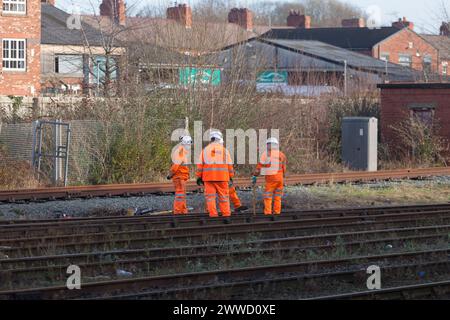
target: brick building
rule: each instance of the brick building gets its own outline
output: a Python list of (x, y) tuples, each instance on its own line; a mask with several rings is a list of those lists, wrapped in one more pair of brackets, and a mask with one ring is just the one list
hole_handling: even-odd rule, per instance
[(438, 50), (427, 40), (413, 30), (414, 24), (408, 21), (404, 18), (392, 23), (391, 27), (371, 28), (366, 27), (363, 18), (345, 19), (342, 22), (342, 27), (316, 28), (311, 27), (311, 18), (292, 10), (287, 18), (287, 27), (277, 28), (273, 28), (262, 36), (269, 39), (296, 40), (313, 40), (323, 42), (338, 47), (364, 54), (379, 59), (409, 67), (429, 73), (437, 73), (440, 65)]
[(378, 86), (381, 90), (381, 140), (394, 148), (400, 145), (399, 137), (393, 128), (397, 126), (403, 121), (411, 117), (415, 117), (428, 125), (436, 124), (439, 129), (440, 135), (450, 141), (450, 83), (392, 83), (390, 84), (379, 84)]
[(41, 0), (0, 0), (0, 36), (2, 48), (2, 62), (0, 66), (0, 95), (15, 95), (32, 96), (36, 94), (40, 91), (40, 53), (41, 23)]
[[(71, 28), (68, 24), (70, 15), (62, 10), (55, 7), (55, 0), (0, 0), (0, 41), (2, 48), (1, 53), (0, 76), (0, 96), (16, 96), (35, 97), (45, 93), (62, 93), (85, 92), (96, 84), (102, 75), (99, 71), (102, 67), (105, 53), (103, 46), (104, 35), (97, 29), (83, 22), (80, 28)], [(124, 54), (124, 49), (119, 47), (116, 53), (120, 55)], [(121, 5), (119, 12), (123, 12), (125, 6)], [(124, 0), (116, 0), (123, 4)]]
[(450, 72), (449, 68), (450, 62), (450, 23), (443, 22), (440, 28), (440, 35), (433, 35), (423, 34), (422, 37), (424, 38), (436, 48), (437, 48), (439, 57), (439, 73), (443, 79), (450, 79)]

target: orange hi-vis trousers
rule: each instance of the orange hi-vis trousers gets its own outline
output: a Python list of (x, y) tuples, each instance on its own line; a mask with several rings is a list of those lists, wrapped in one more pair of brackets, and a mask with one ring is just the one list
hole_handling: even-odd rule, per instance
[(264, 215), (272, 215), (272, 201), (273, 203), (273, 214), (281, 214), (281, 201), (283, 193), (283, 180), (279, 181), (269, 181), (271, 182), (266, 181), (265, 187), (264, 198)]
[(173, 182), (175, 190), (175, 196), (173, 208), (173, 213), (177, 215), (178, 214), (187, 214), (188, 212), (187, 206), (186, 203), (186, 180), (182, 179), (174, 179)]
[(223, 181), (218, 182), (214, 181), (205, 181), (205, 190), (206, 206), (210, 217), (218, 217), (218, 212), (216, 206), (216, 195), (218, 195), (219, 207), (221, 212), (224, 217), (228, 217), (231, 216), (231, 212), (229, 198), (229, 185), (227, 181)]
[(229, 189), (229, 196), (230, 200), (233, 205), (234, 209), (241, 207), (241, 202), (237, 194), (236, 190), (234, 186), (231, 186)]

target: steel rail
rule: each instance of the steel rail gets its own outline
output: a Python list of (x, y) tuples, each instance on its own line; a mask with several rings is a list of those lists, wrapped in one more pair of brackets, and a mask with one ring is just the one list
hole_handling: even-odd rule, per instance
[[(309, 281), (313, 281), (317, 287), (317, 281), (324, 280), (328, 282), (332, 280), (337, 281), (345, 280), (346, 283), (360, 281), (359, 288), (365, 284), (367, 273), (365, 268), (354, 270), (338, 271), (281, 276), (255, 280), (249, 280), (210, 284), (204, 285), (194, 285), (171, 289), (157, 290), (145, 292), (126, 294), (120, 294), (109, 297), (102, 297), (92, 298), (92, 300), (99, 300), (112, 299), (116, 300), (135, 299), (199, 299), (198, 295), (206, 295), (215, 297), (218, 293), (221, 299), (235, 299), (243, 294), (243, 290), (252, 289), (250, 298), (246, 291), (242, 299), (261, 299), (261, 292), (269, 289), (271, 299), (275, 299), (273, 292), (280, 292), (280, 289), (273, 288), (277, 285), (287, 283), (292, 287), (292, 282), (297, 287), (305, 287)], [(450, 260), (445, 261), (423, 262), (390, 266), (383, 266), (383, 283), (385, 284), (390, 274), (404, 273), (412, 269), (429, 272), (444, 269), (450, 267)], [(226, 296), (222, 296), (225, 290)], [(313, 296), (310, 300), (315, 300)]]
[(312, 219), (281, 220), (265, 222), (245, 223), (239, 223), (233, 224), (231, 229), (229, 225), (211, 225), (196, 227), (191, 227), (169, 228), (111, 232), (77, 234), (24, 238), (8, 238), (0, 239), (0, 248), (11, 247), (26, 249), (37, 245), (42, 246), (50, 243), (53, 247), (62, 245), (67, 246), (79, 245), (96, 243), (127, 242), (145, 237), (159, 237), (167, 239), (167, 237), (177, 237), (192, 238), (200, 234), (202, 238), (212, 234), (229, 234), (239, 232), (270, 232), (276, 229), (286, 230), (285, 226), (290, 229), (310, 226), (320, 224), (322, 228), (325, 226), (345, 222), (349, 223), (354, 222), (367, 222), (423, 220), (424, 219), (437, 218), (446, 219), (450, 218), (450, 212), (439, 212), (386, 214), (367, 216), (326, 218)]
[[(200, 228), (203, 230), (208, 226), (219, 226), (223, 228), (224, 219), (211, 219), (204, 217), (197, 219), (191, 219), (179, 220), (176, 218), (156, 220), (134, 219), (122, 219), (119, 225), (110, 225), (106, 223), (98, 224), (99, 223), (84, 225), (75, 223), (68, 225), (64, 224), (60, 224), (36, 228), (32, 225), (28, 226), (21, 226), (17, 228), (0, 228), (1, 237), (0, 244), (7, 242), (26, 241), (49, 239), (55, 239), (61, 237), (69, 238), (74, 235), (89, 235), (98, 236), (102, 234), (120, 234), (154, 230), (170, 228), (180, 230), (184, 228)], [(332, 221), (335, 219), (340, 221), (346, 218), (362, 219), (366, 220), (371, 217), (376, 217), (383, 216), (388, 217), (398, 214), (407, 214), (414, 217), (419, 216), (437, 215), (444, 216), (450, 214), (450, 208), (433, 210), (435, 207), (429, 207), (430, 210), (409, 210), (404, 212), (400, 210), (391, 211), (381, 210), (382, 211), (375, 210), (371, 211), (365, 210), (349, 212), (341, 211), (324, 214), (319, 212), (311, 213), (298, 212), (286, 213), (275, 217), (261, 214), (257, 215), (238, 215), (231, 218), (229, 222), (233, 224), (251, 224), (275, 221), (287, 221), (296, 220), (309, 222), (315, 220), (322, 219), (327, 222)]]
[[(374, 239), (363, 241), (353, 241), (336, 244), (285, 247), (277, 248), (262, 248), (213, 252), (169, 256), (149, 257), (141, 257), (137, 259), (121, 259), (110, 261), (104, 261), (76, 263), (83, 271), (83, 275), (94, 276), (100, 272), (104, 275), (109, 276), (115, 274), (117, 268), (126, 268), (131, 266), (135, 268), (141, 267), (145, 269), (154, 269), (148, 266), (157, 266), (158, 268), (171, 268), (190, 263), (206, 263), (212, 259), (213, 261), (230, 259), (229, 258), (242, 260), (250, 258), (255, 255), (264, 256), (276, 256), (278, 260), (293, 254), (305, 253), (310, 250), (321, 250), (328, 252), (339, 247), (348, 250), (364, 247), (366, 249), (383, 243), (396, 244), (400, 243), (422, 241), (421, 244), (426, 243), (432, 239), (434, 244), (439, 240), (447, 240), (449, 234), (445, 233), (438, 234), (428, 234), (399, 238), (399, 237), (380, 239)], [(25, 274), (28, 282), (31, 277), (38, 278), (39, 272), (43, 272), (47, 281), (51, 275), (65, 275), (68, 265), (67, 264), (30, 267), (8, 269), (0, 270), (0, 279), (9, 279), (14, 276), (16, 281), (19, 274), (22, 278)]]
[[(248, 238), (251, 233), (255, 233), (261, 236), (266, 235), (276, 236), (278, 234), (283, 236), (295, 234), (301, 231), (303, 232), (316, 230), (320, 230), (323, 232), (336, 229), (353, 231), (364, 230), (377, 226), (389, 226), (400, 225), (404, 227), (413, 226), (417, 227), (421, 221), (427, 222), (429, 218), (424, 218), (413, 220), (408, 218), (402, 219), (376, 221), (366, 221), (331, 224), (325, 224), (321, 223), (314, 225), (304, 225), (270, 228), (264, 227), (261, 229), (248, 229), (219, 231), (214, 233), (177, 234), (167, 235), (159, 235), (147, 237), (108, 240), (108, 239), (85, 242), (55, 243), (34, 244), (30, 246), (19, 245), (15, 247), (7, 246), (0, 247), (2, 253), (11, 257), (15, 257), (19, 255), (23, 256), (25, 253), (29, 255), (34, 255), (51, 250), (65, 250), (66, 253), (69, 249), (81, 250), (82, 248), (117, 247), (135, 248), (144, 246), (149, 244), (156, 245), (160, 243), (187, 242), (192, 244), (196, 241), (208, 240), (212, 241), (217, 240), (232, 240)], [(448, 218), (443, 220), (442, 223), (448, 222)]]
[(388, 288), (359, 292), (348, 293), (324, 296), (312, 298), (311, 300), (332, 300), (351, 299), (356, 300), (362, 299), (366, 300), (393, 299), (397, 300), (412, 299), (434, 298), (435, 299), (443, 298), (445, 294), (448, 300), (450, 297), (450, 280), (449, 280), (435, 282), (418, 284)]
[(309, 248), (313, 245), (323, 245), (334, 241), (339, 238), (343, 240), (351, 240), (356, 238), (360, 240), (365, 239), (371, 240), (372, 236), (384, 236), (380, 240), (393, 241), (398, 238), (389, 238), (389, 236), (395, 235), (400, 239), (404, 239), (416, 236), (418, 232), (429, 232), (423, 236), (430, 237), (435, 236), (440, 237), (450, 230), (450, 225), (437, 225), (433, 226), (392, 229), (384, 229), (323, 234), (294, 237), (274, 238), (247, 241), (243, 243), (237, 242), (226, 245), (220, 244), (207, 244), (172, 247), (166, 247), (126, 250), (116, 250), (55, 255), (13, 258), (0, 259), (0, 265), (4, 270), (10, 265), (25, 265), (28, 267), (34, 267), (36, 262), (52, 262), (53, 265), (58, 261), (68, 262), (78, 264), (88, 260), (93, 262), (96, 258), (99, 260), (105, 256), (124, 257), (163, 257), (192, 254), (210, 252), (222, 252), (229, 249), (235, 249), (241, 246), (263, 248), (273, 247), (282, 248), (286, 248), (290, 246), (305, 247)]
[[(130, 217), (124, 216), (118, 217), (86, 218), (65, 219), (57, 220), (53, 219), (44, 221), (39, 220), (27, 221), (22, 220), (0, 221), (0, 231), (3, 235), (12, 231), (21, 232), (43, 231), (47, 235), (49, 230), (76, 228), (91, 227), (103, 227), (120, 224), (120, 226), (132, 224), (138, 225), (147, 224), (167, 224), (172, 226), (174, 224), (198, 225), (222, 223), (222, 219), (211, 219), (204, 213), (199, 214), (191, 214), (184, 216), (167, 215), (163, 216), (138, 216)], [(342, 208), (307, 210), (285, 210), (282, 215), (276, 216), (278, 219), (293, 218), (301, 218), (309, 216), (318, 218), (336, 216), (363, 215), (370, 215), (384, 213), (417, 212), (421, 212), (441, 210), (450, 210), (450, 204), (434, 204), (430, 205), (418, 205), (398, 206), (376, 207), (348, 208)], [(256, 216), (249, 214), (236, 214), (232, 216), (232, 221), (241, 220), (264, 220), (271, 219), (273, 216), (266, 216), (259, 212)]]
[(318, 268), (334, 267), (343, 265), (360, 264), (364, 262), (384, 261), (389, 260), (392, 264), (392, 259), (430, 259), (440, 255), (447, 260), (450, 248), (444, 249), (396, 253), (377, 255), (359, 256), (341, 259), (321, 260), (283, 264), (222, 270), (217, 270), (169, 275), (117, 280), (84, 283), (81, 290), (70, 290), (65, 286), (57, 286), (14, 290), (0, 291), (0, 299), (17, 299), (26, 298), (39, 299), (86, 298), (86, 294), (100, 294), (120, 292), (131, 289), (132, 291), (167, 288), (171, 288), (189, 283), (208, 283), (220, 281), (232, 281), (243, 280), (250, 277), (267, 277), (272, 274), (299, 272), (307, 272), (311, 267)]
[[(20, 200), (59, 199), (85, 198), (103, 196), (109, 197), (116, 196), (128, 196), (134, 194), (142, 195), (148, 193), (165, 193), (174, 191), (172, 183), (149, 183), (145, 184), (100, 185), (92, 186), (88, 186), (28, 189), (0, 191), (0, 202), (14, 202)], [(442, 167), (436, 168), (403, 169), (372, 172), (356, 172), (334, 173), (309, 174), (286, 176), (285, 183), (289, 185), (308, 184), (336, 182), (364, 181), (394, 179), (426, 177), (440, 175), (450, 175), (450, 168)], [(235, 184), (239, 187), (250, 187), (250, 178), (236, 178)], [(192, 180), (187, 183), (187, 191), (197, 191), (201, 189)], [(261, 178), (257, 185), (262, 185)]]

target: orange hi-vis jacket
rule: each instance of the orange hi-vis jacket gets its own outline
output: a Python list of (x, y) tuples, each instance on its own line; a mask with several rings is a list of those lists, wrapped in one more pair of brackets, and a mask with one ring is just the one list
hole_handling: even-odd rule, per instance
[(215, 181), (219, 182), (228, 181), (234, 176), (232, 161), (231, 157), (227, 149), (220, 143), (212, 142), (202, 150), (199, 163), (197, 166), (196, 176), (200, 178), (204, 181)]
[(283, 181), (283, 177), (286, 170), (286, 157), (283, 152), (276, 149), (272, 150), (264, 152), (261, 156), (260, 162), (257, 165), (256, 170), (258, 174), (265, 176), (266, 183), (267, 182)]
[(184, 146), (179, 146), (172, 155), (173, 164), (171, 167), (170, 171), (173, 175), (173, 180), (179, 179), (184, 180), (188, 180), (189, 178), (189, 171), (188, 162), (189, 164), (188, 157), (190, 152), (183, 147)]

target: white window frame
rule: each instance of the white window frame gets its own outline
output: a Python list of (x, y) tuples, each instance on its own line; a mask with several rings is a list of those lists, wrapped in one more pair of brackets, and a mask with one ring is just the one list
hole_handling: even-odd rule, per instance
[[(413, 63), (412, 56), (413, 55), (407, 54), (399, 54), (398, 60), (398, 64), (411, 68)], [(409, 58), (409, 64), (406, 64), (406, 60), (402, 61), (402, 58)]]
[[(55, 54), (54, 59), (55, 57), (54, 64), (55, 62), (54, 69), (54, 73), (63, 76), (67, 76), (82, 77), (83, 75), (83, 58), (81, 54)], [(80, 62), (79, 68), (76, 69), (75, 72), (61, 72), (60, 66), (58, 66), (58, 72), (56, 72), (56, 59), (58, 59), (58, 64), (61, 63), (61, 58), (71, 58), (69, 57), (75, 58), (75, 57), (79, 58)]]
[[(13, 14), (22, 15), (26, 15), (27, 11), (27, 0), (3, 0), (2, 3), (2, 12), (6, 14)], [(19, 6), (19, 5), (23, 5), (24, 10), (9, 10), (10, 7), (14, 5)], [(4, 9), (7, 8), (9, 9)]]
[(384, 52), (383, 51), (380, 55), (380, 60), (389, 62), (390, 60), (390, 53)]
[[(2, 70), (5, 71), (26, 71), (27, 67), (27, 43), (26, 39), (21, 39), (3, 38), (5, 39), (1, 39), (2, 48)], [(18, 62), (23, 61), (24, 63), (24, 67), (22, 68), (15, 68), (5, 67), (3, 64), (6, 61), (14, 61)], [(24, 55), (23, 59), (21, 58), (17, 58), (19, 51), (19, 45), (20, 41), (24, 43)], [(17, 42), (17, 46), (16, 48), (17, 54), (16, 58), (11, 58), (11, 52), (12, 54), (11, 45), (12, 42)], [(7, 58), (4, 57), (4, 44), (5, 40), (9, 42), (9, 57)]]
[(442, 74), (446, 76), (448, 75), (448, 63), (446, 62), (442, 62)]

